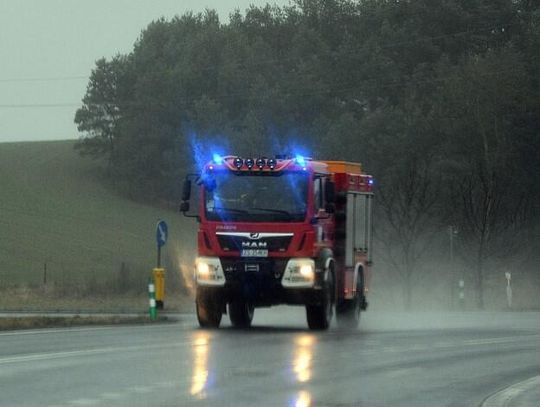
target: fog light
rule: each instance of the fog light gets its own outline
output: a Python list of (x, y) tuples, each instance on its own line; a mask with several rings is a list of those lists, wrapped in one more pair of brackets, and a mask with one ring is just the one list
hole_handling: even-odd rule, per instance
[(282, 285), (286, 288), (310, 288), (314, 286), (315, 280), (315, 263), (313, 259), (307, 258), (291, 258), (288, 262), (285, 268), (285, 271), (282, 278)]

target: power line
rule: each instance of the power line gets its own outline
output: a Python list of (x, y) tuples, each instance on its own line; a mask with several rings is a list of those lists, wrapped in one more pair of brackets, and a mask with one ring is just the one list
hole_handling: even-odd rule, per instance
[(28, 82), (49, 82), (68, 81), (85, 80), (89, 79), (89, 75), (81, 75), (79, 76), (75, 76), (53, 77), (39, 77), (17, 78), (10, 78), (0, 79), (0, 83), (5, 83)]
[[(377, 45), (381, 48), (390, 48), (395, 46), (416, 44), (440, 40), (446, 38), (485, 33), (494, 33), (501, 28), (508, 28), (517, 24), (516, 23), (506, 22), (498, 22), (491, 24), (487, 24), (483, 26), (472, 27), (471, 29), (442, 34), (434, 36), (427, 36), (413, 39), (394, 42), (383, 42)], [(88, 75), (75, 75), (73, 76), (49, 77), (8, 78), (0, 79), (0, 83), (33, 82), (50, 82), (82, 80), (87, 80), (91, 77)], [(239, 67), (250, 69), (255, 66), (274, 65), (282, 62), (298, 60), (298, 56), (283, 56), (285, 57), (261, 59), (255, 62), (249, 64), (243, 63), (238, 64)], [(341, 51), (329, 51), (325, 54), (315, 56), (324, 58), (331, 57), (342, 56)], [(210, 66), (206, 67), (199, 67), (198, 71), (213, 71), (217, 69), (216, 66)], [(236, 61), (220, 61), (223, 62), (238, 62)], [(163, 70), (163, 75), (167, 72)]]
[(75, 107), (79, 107), (82, 105), (79, 103), (46, 103), (42, 104), (0, 104), (0, 108), (16, 109), (23, 108), (52, 108)]
[[(407, 45), (432, 41), (436, 41), (444, 38), (478, 34), (484, 32), (489, 32), (493, 33), (500, 26), (508, 27), (514, 24), (510, 23), (500, 23), (495, 25), (488, 25), (481, 27), (477, 27), (470, 30), (453, 32), (429, 37), (424, 37), (390, 43), (383, 43), (377, 45), (381, 48), (388, 48), (396, 46)], [(297, 60), (298, 56), (286, 56), (277, 59), (273, 58), (261, 59), (248, 65), (245, 61), (238, 63), (238, 61), (221, 61), (221, 63), (237, 63), (237, 68), (250, 69), (256, 66), (273, 65), (277, 65), (286, 61)], [(20, 78), (16, 78), (0, 79), (0, 83), (13, 82), (47, 82), (71, 80), (88, 80), (90, 76), (79, 76)], [(0, 104), (0, 108), (11, 109), (38, 108), (56, 108), (81, 107), (81, 103), (45, 103), (41, 104)], [(348, 90), (353, 87), (358, 86), (358, 82), (346, 84), (322, 91), (300, 92), (289, 92), (290, 95), (307, 96), (311, 95), (324, 94), (341, 93)], [(238, 92), (228, 92), (227, 94), (215, 95), (211, 99), (218, 100), (234, 97), (249, 98), (250, 96), (245, 93), (245, 89)], [(315, 57), (323, 59), (328, 57), (335, 58), (342, 55), (341, 51), (337, 50), (321, 55), (314, 55)], [(384, 88), (403, 87), (405, 83), (389, 83), (378, 85)], [(218, 69), (215, 65), (214, 66), (200, 67), (198, 71), (205, 72), (214, 71)], [(178, 101), (189, 102), (193, 101), (197, 98), (189, 97), (180, 97)], [(373, 77), (369, 78), (361, 78), (362, 82), (383, 79), (380, 77)], [(421, 82), (437, 82), (445, 79), (443, 78), (429, 79)], [(408, 79), (408, 84), (413, 83), (416, 81)], [(159, 73), (157, 70), (152, 73)]]
[[(303, 96), (334, 95), (346, 93), (354, 89), (357, 89), (359, 85), (370, 86), (376, 86), (380, 88), (403, 88), (407, 86), (443, 82), (452, 76), (443, 76), (421, 79), (419, 80), (408, 77), (398, 78), (388, 81), (386, 77), (380, 76), (362, 77), (355, 81), (346, 83), (324, 84), (325, 85), (334, 85), (322, 90), (294, 90), (288, 89), (285, 96)], [(23, 108), (53, 108), (74, 107), (81, 108), (85, 104), (81, 102), (79, 103), (21, 104), (0, 104), (0, 108), (12, 109)], [(248, 89), (242, 89), (235, 91), (211, 95), (207, 95), (211, 100), (223, 102), (232, 99), (239, 99), (254, 100), (255, 96), (250, 93)], [(481, 72), (476, 75), (483, 77), (495, 76), (499, 74), (513, 72), (514, 68), (503, 69)], [(193, 103), (200, 99), (203, 94), (196, 97), (184, 96), (177, 97), (176, 102), (187, 104)], [(124, 107), (143, 107), (136, 102), (125, 103), (119, 103)], [(277, 92), (282, 92), (286, 90), (279, 88)], [(270, 85), (269, 90), (275, 90)], [(373, 82), (379, 82), (374, 85)], [(150, 108), (150, 105), (144, 108)], [(161, 102), (159, 105), (164, 106)]]

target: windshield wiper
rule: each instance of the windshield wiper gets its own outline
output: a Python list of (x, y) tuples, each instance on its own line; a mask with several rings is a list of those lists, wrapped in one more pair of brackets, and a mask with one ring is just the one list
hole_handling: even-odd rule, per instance
[(292, 214), (289, 212), (285, 210), (276, 209), (270, 208), (266, 208), (254, 207), (249, 209), (256, 210), (257, 210), (269, 212), (281, 214), (288, 216), (290, 218), (292, 218)]
[(247, 210), (231, 208), (219, 207), (214, 207), (213, 210), (216, 211), (224, 211), (236, 213), (241, 214), (248, 214), (248, 212)]

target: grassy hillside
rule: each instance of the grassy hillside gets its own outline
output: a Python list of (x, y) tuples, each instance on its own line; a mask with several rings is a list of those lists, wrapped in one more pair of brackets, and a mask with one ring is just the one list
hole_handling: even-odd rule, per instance
[(16, 285), (40, 286), (43, 282), (45, 263), (48, 283), (60, 286), (86, 287), (90, 285), (100, 286), (105, 282), (130, 281), (133, 285), (143, 284), (156, 261), (155, 226), (158, 219), (165, 219), (169, 225), (169, 241), (163, 252), (165, 264), (178, 273), (179, 265), (192, 263), (195, 236), (195, 225), (192, 219), (183, 218), (180, 213), (135, 203), (122, 197), (99, 181), (99, 169), (95, 162), (79, 156), (73, 149), (73, 141), (54, 142), (0, 143), (0, 289)]

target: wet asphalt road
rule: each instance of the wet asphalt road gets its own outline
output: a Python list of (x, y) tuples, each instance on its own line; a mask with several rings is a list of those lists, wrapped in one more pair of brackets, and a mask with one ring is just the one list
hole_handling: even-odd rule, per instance
[(485, 398), (505, 387), (540, 374), (540, 313), (384, 313), (369, 311), (363, 314), (360, 330), (353, 332), (343, 332), (334, 327), (326, 332), (315, 333), (307, 330), (302, 308), (278, 307), (267, 310), (256, 310), (254, 328), (248, 331), (236, 331), (230, 328), (226, 316), (220, 330), (210, 331), (198, 329), (194, 315), (183, 316), (178, 323), (149, 326), (128, 326), (25, 331), (0, 333), (0, 406), (322, 406), (479, 406)]

